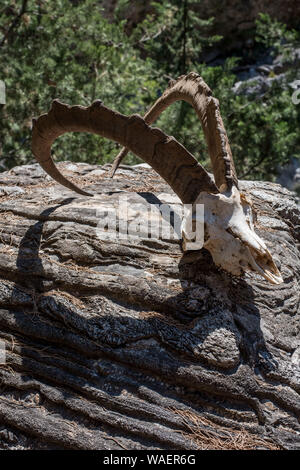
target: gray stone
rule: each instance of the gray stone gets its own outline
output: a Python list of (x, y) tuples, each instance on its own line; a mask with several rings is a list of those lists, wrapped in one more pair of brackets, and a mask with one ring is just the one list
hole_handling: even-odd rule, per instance
[[(79, 186), (87, 185), (96, 196), (92, 198), (82, 197), (46, 178), (36, 165), (25, 166), (0, 174), (0, 235), (0, 341), (5, 343), (7, 364), (0, 368), (0, 449), (138, 449), (194, 450), (208, 448), (238, 449), (240, 445), (245, 449), (296, 449), (300, 447), (299, 407), (300, 293), (300, 213), (292, 193), (275, 183), (240, 181), (241, 191), (251, 197), (257, 214), (256, 230), (271, 251), (283, 275), (284, 283), (275, 287), (254, 273), (237, 279), (217, 269), (207, 251), (182, 254), (179, 240), (156, 237), (143, 237), (133, 242), (117, 237), (105, 238), (98, 230), (98, 210), (116, 207), (120, 197), (127, 197), (133, 215), (142, 210), (141, 200), (148, 208), (160, 198), (171, 205), (179, 205), (175, 195), (153, 170), (141, 166), (128, 168), (111, 179), (105, 177), (110, 165), (100, 167), (72, 163)], [(68, 173), (69, 164), (60, 163), (60, 171)]]

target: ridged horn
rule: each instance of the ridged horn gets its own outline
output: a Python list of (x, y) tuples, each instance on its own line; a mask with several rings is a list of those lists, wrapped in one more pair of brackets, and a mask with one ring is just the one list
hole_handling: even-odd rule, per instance
[(68, 180), (58, 171), (51, 157), (51, 146), (56, 138), (67, 132), (87, 132), (97, 134), (123, 145), (151, 166), (172, 188), (184, 204), (192, 204), (202, 190), (212, 193), (219, 193), (218, 189), (207, 172), (185, 148), (172, 137), (168, 136), (159, 129), (149, 127), (140, 115), (125, 116), (106, 107), (98, 100), (88, 107), (76, 106), (70, 106), (55, 100), (49, 112), (40, 116), (37, 120), (33, 120), (32, 143), (32, 150), (37, 160), (48, 174), (61, 184), (83, 195), (92, 195), (82, 190)]
[[(226, 131), (220, 114), (219, 103), (217, 99), (212, 96), (212, 92), (201, 77), (197, 74), (192, 72), (187, 75), (180, 77), (175, 81), (170, 82), (169, 86), (159, 99), (155, 103), (144, 116), (145, 122), (150, 125), (158, 118), (163, 111), (173, 103), (177, 101), (185, 101), (192, 105), (196, 112), (200, 120), (205, 136), (212, 165), (216, 185), (220, 190), (231, 189), (232, 185), (238, 187), (238, 183), (232, 155)], [(128, 152), (128, 149), (123, 148), (114, 160), (111, 171), (110, 176), (113, 176), (121, 162)]]

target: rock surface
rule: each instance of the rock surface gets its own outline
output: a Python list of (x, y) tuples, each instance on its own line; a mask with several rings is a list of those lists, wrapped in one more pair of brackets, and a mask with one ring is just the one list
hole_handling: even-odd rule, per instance
[[(292, 158), (289, 164), (280, 169), (279, 173), (279, 177), (277, 179), (278, 183), (292, 191), (297, 191), (298, 195), (300, 195), (300, 160), (296, 158)], [(300, 200), (299, 203), (300, 205)]]
[[(162, 218), (156, 205), (163, 202), (177, 209), (178, 201), (170, 189), (155, 172), (143, 166), (133, 167), (122, 166), (113, 181), (107, 177), (108, 168), (84, 164), (64, 163), (59, 165), (62, 171), (82, 187), (88, 185), (95, 198), (80, 197), (50, 180), (36, 164), (18, 167), (0, 175), (0, 344), (5, 345), (6, 361), (0, 364), (0, 449), (300, 449), (300, 327), (300, 214), (291, 193), (277, 184), (257, 182), (241, 182), (241, 189), (251, 196), (257, 212), (256, 230), (266, 242), (282, 272), (285, 284), (273, 286), (253, 273), (237, 280), (217, 269), (206, 250), (182, 255), (179, 240), (171, 234), (147, 238), (145, 231), (145, 210), (151, 211), (154, 227)], [(125, 200), (129, 201), (130, 221), (140, 222), (142, 237), (128, 240), (100, 227), (99, 220)]]

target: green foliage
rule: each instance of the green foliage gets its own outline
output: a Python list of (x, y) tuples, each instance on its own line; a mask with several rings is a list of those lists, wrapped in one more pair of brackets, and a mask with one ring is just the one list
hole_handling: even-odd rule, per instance
[(239, 176), (248, 178), (272, 180), (276, 174), (279, 166), (287, 163), (292, 156), (300, 156), (299, 133), (295, 124), (299, 119), (299, 110), (291, 101), (290, 91), (282, 89), (279, 84), (274, 83), (269, 92), (262, 98), (251, 100), (241, 96), (236, 97), (232, 100), (231, 113), (225, 114), (224, 119), (228, 132)]
[[(300, 148), (299, 127), (300, 117), (299, 106), (295, 106), (291, 100), (291, 93), (289, 89), (282, 89), (282, 85), (275, 82), (267, 93), (262, 97), (251, 99), (247, 96), (237, 96), (232, 89), (236, 79), (232, 71), (236, 60), (231, 59), (226, 61), (224, 67), (211, 67), (201, 66), (194, 70), (199, 73), (214, 92), (220, 103), (221, 112), (228, 135), (238, 174), (240, 178), (273, 180), (277, 172), (279, 166), (288, 163), (291, 156), (300, 157)], [(172, 134), (194, 154), (197, 159), (211, 169), (206, 149), (206, 145), (197, 116), (193, 109), (184, 102), (185, 107), (183, 111), (182, 103), (177, 103), (163, 113), (158, 121), (157, 125)]]
[[(86, 0), (73, 6), (69, 0), (29, 1), (26, 23), (22, 23), (14, 37), (3, 46), (1, 52), (3, 66), (1, 79), (5, 81), (7, 92), (7, 105), (1, 109), (1, 139), (3, 143), (2, 156), (7, 167), (26, 162), (32, 157), (29, 150), (31, 134), (30, 130), (31, 118), (48, 110), (53, 99), (57, 98), (70, 104), (88, 105), (95, 99), (101, 99), (106, 105), (126, 114), (137, 112), (142, 113), (156, 98), (156, 75), (150, 59), (142, 60), (123, 31), (123, 23), (110, 23), (104, 18), (98, 1)], [(63, 159), (104, 163), (111, 160), (116, 152), (116, 144), (95, 136), (74, 134), (63, 136), (54, 148), (57, 158)]]
[[(198, 64), (196, 58), (193, 62), (191, 55), (189, 70), (195, 71), (200, 74), (213, 91), (214, 95), (219, 99), (221, 112), (228, 135), (238, 174), (240, 178), (274, 180), (279, 167), (288, 162), (291, 156), (300, 157), (300, 135), (299, 131), (300, 113), (300, 106), (293, 104), (291, 97), (293, 90), (287, 85), (299, 75), (299, 68), (293, 67), (285, 72), (285, 77), (280, 81), (274, 80), (266, 93), (261, 96), (238, 95), (232, 90), (237, 79), (233, 71), (239, 60), (238, 58), (228, 58), (223, 66), (208, 67), (204, 64)], [(210, 163), (207, 153), (203, 134), (196, 114), (188, 104), (181, 102), (166, 110), (156, 124), (175, 137), (184, 145), (203, 163), (210, 169)], [(276, 21), (272, 21), (267, 15), (261, 15), (257, 22), (257, 42), (261, 42), (263, 36), (264, 45), (274, 44), (273, 51), (285, 53), (284, 57), (288, 60), (288, 52), (294, 50), (297, 44), (297, 33), (288, 31), (285, 26)], [(280, 48), (280, 41), (284, 38), (284, 48)]]
[(288, 59), (292, 57), (295, 46), (299, 40), (299, 32), (292, 30), (288, 30), (286, 26), (277, 20), (271, 18), (268, 14), (260, 13), (258, 18), (256, 22), (256, 41), (262, 44), (266, 47), (272, 48), (272, 55), (280, 54), (279, 53), (283, 55), (283, 59)]
[(135, 33), (146, 39), (143, 44), (144, 48), (149, 56), (156, 62), (162, 72), (168, 75), (175, 76), (188, 73), (194, 66), (199, 61), (199, 57), (204, 48), (212, 45), (220, 40), (222, 36), (213, 36), (209, 34), (209, 29), (213, 22), (213, 18), (207, 19), (200, 18), (191, 7), (193, 3), (189, 0), (175, 0), (169, 1), (168, 0), (161, 2), (152, 2), (152, 7), (156, 10), (153, 14), (148, 16), (136, 29)]
[[(279, 166), (286, 162), (291, 156), (300, 157), (300, 140), (299, 131), (300, 105), (293, 104), (288, 83), (296, 78), (300, 70), (295, 67), (287, 70), (283, 81), (274, 80), (267, 93), (261, 96), (234, 94), (233, 87), (237, 79), (233, 71), (239, 59), (229, 57), (222, 66), (209, 67), (198, 60), (205, 48), (218, 42), (220, 38), (209, 34), (213, 19), (203, 20), (193, 8), (194, 2), (180, 0), (153, 2), (151, 14), (128, 35), (123, 14), (132, 2), (120, 0), (115, 11), (115, 19), (112, 23), (105, 19), (100, 2), (96, 0), (28, 0), (26, 10), (15, 30), (0, 47), (0, 56), (2, 65), (0, 79), (5, 81), (7, 90), (6, 105), (0, 107), (0, 158), (6, 169), (33, 160), (30, 148), (32, 118), (48, 110), (53, 99), (57, 98), (70, 104), (88, 105), (95, 99), (100, 99), (108, 106), (125, 114), (138, 113), (142, 115), (165, 89), (169, 79), (191, 71), (200, 73), (220, 102), (221, 110), (239, 175), (246, 178), (273, 179)], [(169, 134), (173, 135), (209, 168), (206, 146), (200, 124), (195, 112), (187, 103), (180, 102), (167, 109), (155, 124)], [(92, 163), (111, 162), (118, 151), (117, 144), (96, 136), (80, 134), (62, 136), (54, 147), (55, 157), (60, 160), (86, 161)], [(285, 61), (291, 60), (295, 48), (299, 43), (299, 34), (261, 14), (256, 26), (256, 40), (264, 47), (271, 47), (274, 54), (282, 54)], [(19, 11), (22, 1), (3, 0), (0, 18), (0, 41)], [(125, 162), (131, 163), (139, 161), (130, 154)]]

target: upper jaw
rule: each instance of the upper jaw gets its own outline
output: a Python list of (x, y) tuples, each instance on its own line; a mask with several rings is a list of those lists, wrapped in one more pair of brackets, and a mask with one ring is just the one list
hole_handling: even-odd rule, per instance
[(249, 259), (254, 271), (258, 272), (262, 276), (272, 284), (279, 284), (283, 283), (283, 279), (275, 263), (274, 262), (270, 253), (267, 249), (262, 253), (248, 247), (249, 251)]
[[(247, 255), (249, 268), (262, 276), (267, 280), (273, 284), (281, 284), (283, 281), (281, 274), (274, 261), (271, 254), (267, 248), (265, 243), (254, 231), (251, 207), (247, 207), (247, 221), (240, 213), (240, 224), (230, 224), (231, 228), (230, 231), (232, 235), (240, 240), (241, 244), (245, 246), (247, 250)], [(243, 208), (245, 211), (245, 202), (243, 202)]]
[[(280, 272), (273, 259), (271, 254), (267, 248), (265, 242), (254, 232), (253, 215), (251, 206), (251, 202), (244, 196), (239, 194), (237, 199), (245, 216), (241, 221), (241, 224), (238, 236), (248, 249), (249, 262), (253, 270), (257, 272), (267, 280), (273, 284), (280, 284), (284, 282)], [(234, 191), (238, 192), (236, 187)]]

